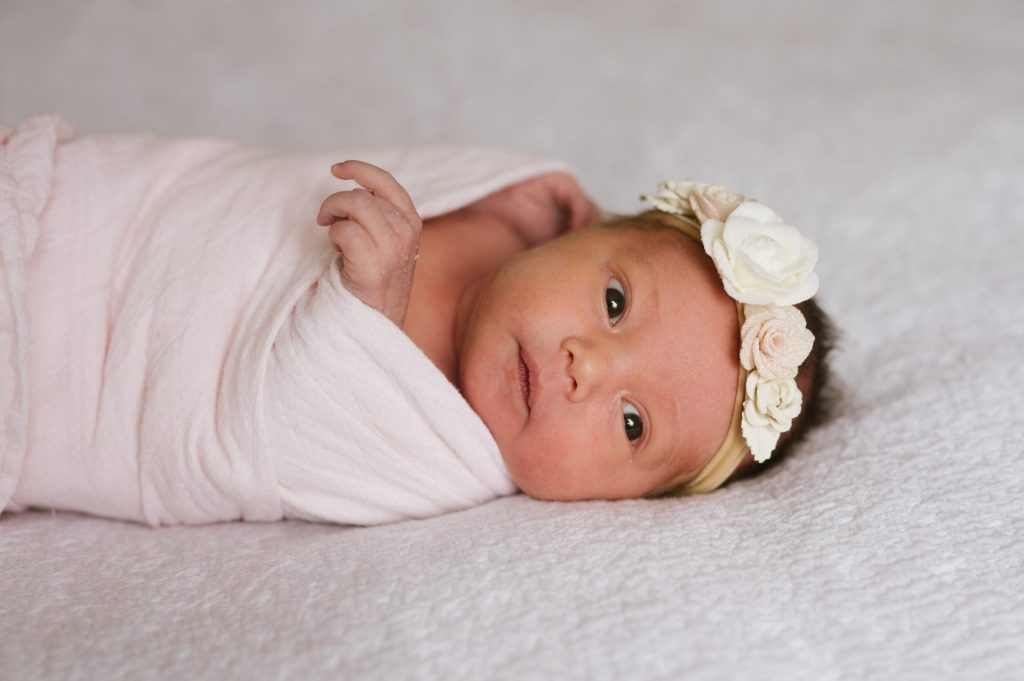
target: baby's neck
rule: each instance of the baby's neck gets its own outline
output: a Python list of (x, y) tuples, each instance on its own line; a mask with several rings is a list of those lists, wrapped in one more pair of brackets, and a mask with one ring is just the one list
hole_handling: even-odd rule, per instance
[(403, 330), (438, 367), (452, 383), (458, 386), (458, 358), (456, 336), (458, 319), (468, 313), (480, 283), (492, 276), (505, 261), (526, 248), (526, 243), (511, 226), (487, 214), (470, 208), (425, 220), (411, 296)]

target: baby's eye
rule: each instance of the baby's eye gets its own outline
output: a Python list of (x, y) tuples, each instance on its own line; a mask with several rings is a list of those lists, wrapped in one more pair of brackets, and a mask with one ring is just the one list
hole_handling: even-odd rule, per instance
[(627, 401), (623, 401), (623, 409), (624, 425), (627, 438), (632, 443), (637, 442), (643, 434), (643, 421), (636, 407)]
[(608, 286), (605, 291), (605, 298), (608, 315), (613, 325), (620, 319), (625, 312), (626, 308), (626, 297), (621, 283), (613, 277), (609, 282)]

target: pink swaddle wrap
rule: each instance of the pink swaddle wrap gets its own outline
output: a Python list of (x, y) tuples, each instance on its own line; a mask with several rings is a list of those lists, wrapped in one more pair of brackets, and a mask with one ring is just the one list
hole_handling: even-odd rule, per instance
[(296, 517), (350, 524), (375, 524), (463, 509), (516, 491), (487, 428), (449, 382), (400, 329), (345, 291), (325, 229), (315, 224), (316, 211), (325, 195), (351, 185), (329, 177), (330, 163), (356, 157), (387, 168), (408, 189), (423, 219), (454, 210), (503, 187), (565, 166), (560, 163), (492, 150), (442, 147), (288, 153), (213, 139), (170, 139), (148, 134), (79, 136), (57, 115), (31, 117), (13, 130), (0, 128), (0, 240), (3, 295), (0, 299), (0, 509), (57, 508), (162, 525)]

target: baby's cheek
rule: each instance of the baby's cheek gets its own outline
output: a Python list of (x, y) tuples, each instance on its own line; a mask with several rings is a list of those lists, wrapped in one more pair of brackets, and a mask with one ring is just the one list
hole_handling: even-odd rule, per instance
[(524, 492), (532, 496), (538, 496), (537, 491), (543, 489), (545, 477), (543, 469), (544, 457), (540, 455), (536, 448), (522, 438), (518, 438), (508, 443), (498, 443), (506, 468), (518, 487)]
[(503, 458), (510, 473), (518, 486), (529, 495), (540, 499), (559, 500), (575, 499), (585, 490), (592, 472), (588, 464), (590, 445), (581, 439), (582, 430), (571, 426), (562, 426), (555, 428), (529, 428), (513, 441), (501, 448)]

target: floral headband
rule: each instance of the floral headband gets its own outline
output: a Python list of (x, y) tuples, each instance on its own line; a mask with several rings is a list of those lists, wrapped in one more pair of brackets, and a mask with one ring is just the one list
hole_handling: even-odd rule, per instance
[(715, 185), (686, 181), (662, 181), (655, 196), (641, 195), (640, 199), (650, 201), (656, 210), (682, 218), (674, 223), (682, 231), (703, 244), (705, 252), (711, 257), (727, 294), (736, 302), (740, 328), (740, 374), (732, 424), (723, 444), (705, 467), (682, 489), (682, 493), (711, 492), (726, 481), (749, 450), (759, 464), (769, 459), (781, 435), (792, 427), (793, 420), (801, 411), (802, 397), (795, 380), (798, 370), (812, 349), (814, 338), (796, 304), (811, 298), (818, 290), (819, 280), (813, 269), (817, 260), (817, 246), (792, 226), (784, 224), (777, 214), (758, 202)]

